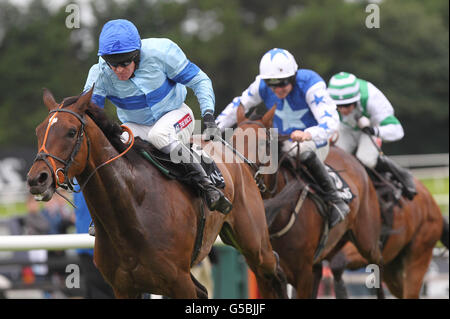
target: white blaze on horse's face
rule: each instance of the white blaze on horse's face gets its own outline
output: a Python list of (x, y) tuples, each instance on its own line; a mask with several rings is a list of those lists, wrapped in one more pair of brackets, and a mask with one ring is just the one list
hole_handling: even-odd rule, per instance
[(52, 118), (49, 120), (49, 126), (51, 126), (57, 122), (58, 120), (58, 118), (56, 117)]

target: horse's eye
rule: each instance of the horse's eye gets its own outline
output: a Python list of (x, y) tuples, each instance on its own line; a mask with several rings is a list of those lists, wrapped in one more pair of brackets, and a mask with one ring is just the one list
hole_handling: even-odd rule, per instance
[(76, 135), (77, 131), (74, 129), (70, 129), (67, 134), (68, 137), (70, 138), (74, 138)]

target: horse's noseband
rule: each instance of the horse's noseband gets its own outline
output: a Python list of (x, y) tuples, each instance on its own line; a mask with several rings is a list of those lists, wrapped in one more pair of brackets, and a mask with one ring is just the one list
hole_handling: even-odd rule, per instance
[[(55, 186), (74, 191), (74, 183), (68, 176), (68, 171), (74, 160), (74, 159), (81, 147), (82, 140), (85, 134), (85, 130), (84, 130), (86, 123), (83, 117), (75, 112), (66, 109), (62, 109), (62, 103), (58, 108), (50, 111), (48, 114), (55, 113), (49, 120), (45, 134), (43, 143), (34, 161), (43, 160), (49, 168), (52, 173), (52, 176), (55, 182)], [(63, 112), (68, 113), (76, 117), (80, 121), (81, 125), (77, 135), (77, 140), (70, 156), (66, 161), (56, 156), (49, 153), (46, 148), (46, 144), (50, 128), (53, 123), (54, 118), (58, 112)], [(54, 159), (62, 163), (64, 167), (57, 168)], [(88, 151), (87, 158), (89, 158), (89, 153), (90, 145), (88, 137), (87, 139)]]

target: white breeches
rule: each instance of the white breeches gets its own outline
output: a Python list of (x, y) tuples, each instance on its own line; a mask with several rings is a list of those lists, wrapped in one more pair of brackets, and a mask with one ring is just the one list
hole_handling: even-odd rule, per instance
[(328, 154), (329, 150), (329, 145), (328, 143), (325, 145), (321, 147), (317, 148), (316, 144), (312, 141), (306, 141), (299, 143), (289, 140), (283, 142), (282, 151), (285, 152), (289, 152), (290, 155), (295, 158), (297, 155), (298, 149), (297, 145), (299, 144), (300, 146), (300, 153), (303, 153), (307, 151), (313, 151), (317, 156), (320, 160), (323, 163)]
[(368, 135), (359, 130), (355, 130), (345, 125), (341, 124), (339, 130), (339, 137), (335, 145), (341, 148), (348, 153), (353, 154), (365, 165), (370, 168), (375, 168), (378, 159), (379, 152), (372, 141), (369, 140), (372, 138), (375, 142), (375, 137), (371, 137)]
[(165, 153), (170, 153), (179, 143), (188, 144), (191, 136), (194, 130), (195, 121), (193, 113), (191, 109), (186, 104), (182, 104), (180, 108), (169, 112), (160, 118), (157, 122), (150, 126), (138, 124), (130, 122), (123, 124), (131, 129), (135, 137), (139, 137), (149, 142), (158, 149)]

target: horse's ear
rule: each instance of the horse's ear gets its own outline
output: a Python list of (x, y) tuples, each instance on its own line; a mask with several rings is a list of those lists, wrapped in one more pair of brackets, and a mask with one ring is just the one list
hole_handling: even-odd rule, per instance
[(50, 111), (58, 107), (58, 103), (55, 100), (51, 92), (46, 88), (44, 88), (43, 91), (43, 101), (46, 106), (49, 110)]
[(276, 104), (274, 104), (274, 106), (267, 112), (266, 112), (262, 118), (262, 121), (265, 127), (267, 128), (271, 128), (273, 123), (273, 119), (276, 109)]
[(237, 117), (237, 124), (238, 124), (247, 120), (247, 118), (245, 116), (245, 110), (241, 103), (239, 104), (236, 115)]
[(83, 94), (81, 96), (78, 100), (76, 104), (77, 104), (77, 107), (80, 113), (82, 113), (86, 110), (90, 103), (94, 89), (94, 85), (93, 85), (90, 90)]

